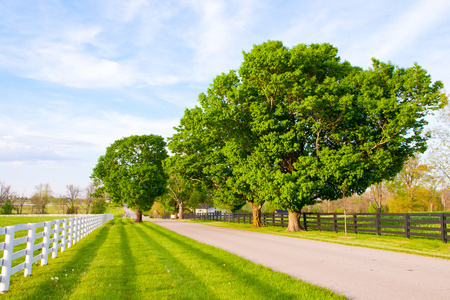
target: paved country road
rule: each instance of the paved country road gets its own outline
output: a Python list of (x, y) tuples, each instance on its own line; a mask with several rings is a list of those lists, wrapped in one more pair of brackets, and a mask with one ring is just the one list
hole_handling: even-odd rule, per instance
[(328, 288), (335, 292), (346, 296), (352, 299), (431, 299), (450, 299), (450, 260), (439, 259), (386, 251), (321, 242), (254, 232), (176, 221), (145, 218), (154, 223), (180, 234), (238, 255), (255, 263), (269, 267), (274, 270), (283, 272), (307, 282)]

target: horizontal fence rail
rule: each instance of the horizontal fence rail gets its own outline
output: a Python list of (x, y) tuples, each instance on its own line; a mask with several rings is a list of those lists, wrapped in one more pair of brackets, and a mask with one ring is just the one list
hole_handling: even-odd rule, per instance
[[(89, 234), (94, 230), (113, 218), (113, 214), (104, 214), (102, 215), (88, 215), (79, 217), (48, 221), (39, 223), (32, 223), (16, 225), (4, 227), (0, 227), (0, 237), (4, 236), (4, 242), (0, 243), (0, 251), (3, 251), (3, 257), (0, 261), (2, 269), (0, 283), (0, 294), (9, 290), (10, 276), (24, 269), (24, 276), (30, 276), (32, 272), (32, 267), (33, 263), (40, 261), (42, 266), (47, 265), (50, 253), (52, 258), (56, 258), (58, 254), (58, 248), (62, 252), (74, 245)], [(16, 233), (26, 231), (27, 235), (15, 238)], [(26, 244), (26, 248), (15, 252), (14, 247), (23, 248), (22, 244)], [(15, 260), (21, 258), (23, 262), (16, 264)], [(40, 253), (34, 256), (35, 252)], [(47, 217), (52, 215), (43, 215)]]
[[(417, 236), (441, 239), (443, 243), (446, 243), (450, 237), (450, 213), (357, 213), (353, 214), (333, 213), (302, 213), (301, 223), (306, 230), (310, 229), (319, 230), (343, 231), (347, 227), (348, 232), (358, 233), (393, 234), (402, 235), (409, 239), (412, 236)], [(253, 223), (253, 217), (251, 213), (227, 213), (215, 212), (217, 213), (199, 214), (187, 213), (183, 214), (183, 218), (191, 219), (226, 221), (237, 223)], [(288, 213), (261, 213), (261, 222), (266, 226), (276, 226), (287, 227), (288, 223)]]

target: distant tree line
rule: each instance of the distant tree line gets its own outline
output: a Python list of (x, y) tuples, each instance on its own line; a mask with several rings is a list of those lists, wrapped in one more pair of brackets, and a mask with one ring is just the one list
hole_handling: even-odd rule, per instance
[(12, 186), (0, 181), (0, 214), (46, 214), (50, 213), (59, 214), (96, 214), (105, 213), (107, 206), (107, 195), (95, 196), (95, 187), (92, 183), (87, 187), (83, 189), (72, 184), (66, 186), (66, 193), (62, 195), (55, 195), (48, 183), (36, 185), (34, 194), (30, 197), (20, 196), (12, 190)]

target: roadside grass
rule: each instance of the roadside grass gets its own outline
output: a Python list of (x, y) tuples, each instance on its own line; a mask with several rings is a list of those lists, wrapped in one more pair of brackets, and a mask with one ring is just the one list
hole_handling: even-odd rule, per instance
[(286, 274), (272, 271), (266, 267), (254, 264), (235, 255), (177, 234), (150, 222), (134, 224), (132, 219), (116, 218), (95, 231), (64, 253), (59, 253), (57, 259), (50, 259), (47, 266), (33, 266), (33, 276), (25, 278), (16, 274), (11, 279), (10, 291), (2, 296), (5, 299), (129, 299), (135, 298), (152, 299), (346, 299), (326, 289), (297, 280)]
[(218, 221), (192, 220), (180, 220), (180, 221), (200, 223), (207, 225), (245, 230), (279, 235), (313, 240), (361, 247), (400, 252), (446, 259), (450, 259), (450, 245), (444, 243), (439, 239), (416, 237), (412, 237), (408, 239), (403, 236), (397, 235), (381, 235), (361, 233), (356, 234), (348, 232), (347, 236), (352, 238), (344, 239), (344, 232), (322, 231), (315, 230), (299, 232), (285, 232), (286, 228), (268, 226), (261, 228), (252, 228), (252, 224), (233, 223)]

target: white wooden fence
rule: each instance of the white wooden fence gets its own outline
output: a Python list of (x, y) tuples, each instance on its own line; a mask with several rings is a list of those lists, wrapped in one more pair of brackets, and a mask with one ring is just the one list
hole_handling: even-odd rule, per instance
[[(0, 227), (0, 236), (5, 235), (5, 241), (0, 244), (0, 251), (3, 250), (3, 258), (0, 259), (0, 264), (2, 268), (0, 283), (0, 294), (9, 290), (10, 276), (24, 269), (24, 276), (30, 276), (32, 272), (32, 264), (40, 260), (42, 266), (47, 265), (50, 252), (53, 258), (57, 258), (58, 249), (63, 252), (82, 239), (94, 230), (113, 218), (113, 214), (104, 214), (102, 215), (88, 215), (79, 217), (48, 221), (39, 223), (33, 223), (23, 224), (5, 227)], [(15, 238), (15, 232), (24, 230), (28, 230), (28, 235), (23, 237)], [(12, 267), (13, 261), (25, 255), (25, 262), (16, 265)], [(13, 252), (15, 246), (19, 245), (26, 243), (26, 249)], [(33, 256), (34, 251), (42, 249), (37, 256)], [(42, 242), (35, 244), (35, 241), (40, 238), (44, 238)], [(35, 233), (37, 228), (43, 228), (43, 232)]]

